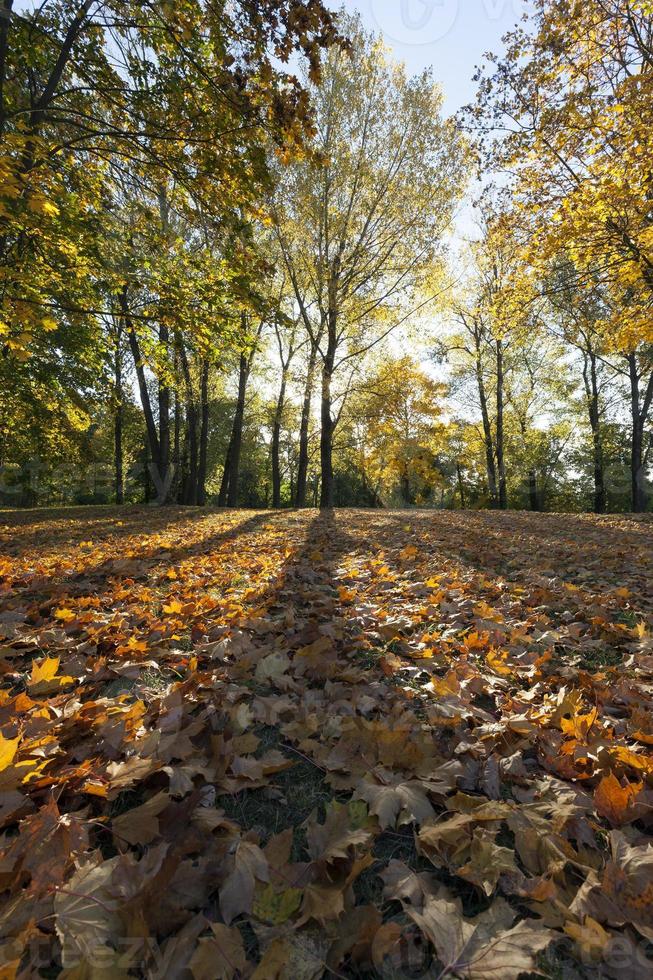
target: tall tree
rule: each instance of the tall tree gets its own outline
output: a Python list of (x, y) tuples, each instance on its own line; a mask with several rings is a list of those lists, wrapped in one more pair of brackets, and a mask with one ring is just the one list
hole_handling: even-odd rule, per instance
[(316, 115), (312, 154), (292, 165), (281, 180), (273, 211), (280, 245), (304, 323), (316, 349), (321, 372), (321, 506), (328, 508), (334, 504), (333, 444), (336, 422), (333, 409), (337, 384), (344, 367), (359, 358), (419, 310), (428, 308), (439, 292), (434, 271), (454, 207), (464, 185), (464, 145), (454, 125), (441, 117), (442, 97), (427, 73), (410, 80), (401, 66), (389, 64), (380, 40), (365, 34), (356, 19), (344, 19), (342, 28), (352, 42), (350, 50), (331, 49), (326, 59), (320, 84), (310, 89)]

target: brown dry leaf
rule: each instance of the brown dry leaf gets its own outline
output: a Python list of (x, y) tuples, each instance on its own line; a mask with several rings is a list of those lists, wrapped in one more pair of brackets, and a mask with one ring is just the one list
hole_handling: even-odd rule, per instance
[(167, 792), (162, 791), (140, 806), (128, 811), (113, 819), (111, 826), (118, 840), (134, 845), (151, 843), (159, 834), (159, 822), (158, 817), (170, 803), (170, 797)]
[(109, 887), (117, 859), (103, 861), (100, 854), (96, 853), (81, 861), (65, 888), (59, 890), (54, 899), (55, 926), (62, 945), (62, 961), (65, 966), (79, 962), (92, 963), (99, 951), (124, 934), (117, 899), (112, 895)]
[(532, 921), (522, 920), (513, 927), (514, 913), (502, 900), (495, 900), (490, 910), (472, 919), (464, 919), (460, 902), (452, 900), (444, 889), (437, 897), (428, 897), (422, 913), (405, 909), (433, 945), (443, 966), (443, 976), (455, 976), (469, 980), (516, 980), (521, 973), (531, 971), (535, 966), (535, 956), (555, 938), (555, 933)]
[(472, 840), (469, 861), (463, 866), (458, 869), (456, 873), (481, 889), (488, 897), (492, 895), (496, 888), (501, 874), (513, 872), (517, 870), (514, 850), (496, 845), (493, 833), (484, 828), (476, 828)]
[(252, 908), (256, 882), (269, 882), (269, 869), (266, 857), (258, 845), (246, 840), (242, 840), (233, 845), (229, 858), (231, 870), (219, 891), (220, 911), (228, 925), (240, 914), (250, 912)]
[(242, 938), (238, 930), (218, 923), (212, 923), (210, 927), (212, 932), (210, 937), (200, 938), (196, 948), (190, 960), (189, 967), (195, 980), (231, 980), (235, 977), (245, 972), (247, 964)]
[(351, 811), (348, 807), (335, 803), (328, 808), (324, 824), (318, 823), (314, 814), (308, 822), (307, 837), (309, 854), (313, 860), (318, 860), (327, 863), (336, 859), (349, 857), (354, 848), (368, 844), (372, 837), (372, 833), (365, 827), (359, 827), (352, 825)]
[(378, 817), (381, 829), (396, 826), (398, 818), (400, 823), (414, 822), (421, 824), (433, 817), (435, 812), (428, 798), (429, 785), (418, 781), (400, 782), (389, 773), (377, 769), (374, 774), (375, 779), (365, 779), (358, 784), (353, 798), (364, 800), (369, 806), (369, 812)]

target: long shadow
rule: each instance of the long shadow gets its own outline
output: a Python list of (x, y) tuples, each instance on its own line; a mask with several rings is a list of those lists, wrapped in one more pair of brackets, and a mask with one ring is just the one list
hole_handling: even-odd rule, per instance
[[(123, 557), (119, 551), (109, 559), (105, 559), (96, 565), (84, 566), (73, 574), (39, 577), (26, 585), (12, 590), (12, 598), (23, 599), (33, 597), (42, 603), (50, 593), (61, 593), (61, 585), (65, 584), (67, 594), (72, 596), (89, 595), (101, 595), (110, 580), (117, 580), (121, 578), (147, 578), (156, 567), (164, 563), (168, 566), (208, 554), (257, 531), (267, 524), (278, 520), (283, 512), (256, 512), (250, 517), (228, 525), (219, 531), (203, 535), (190, 543), (181, 546), (165, 539), (155, 541), (150, 548), (141, 549), (122, 570), (119, 563)], [(165, 516), (160, 524), (148, 525), (148, 534), (159, 536), (169, 527), (178, 528), (180, 534), (186, 533), (193, 536), (217, 520), (226, 520), (237, 515), (227, 511), (197, 511), (197, 517), (188, 514), (187, 510), (175, 509), (176, 513)], [(143, 530), (142, 522), (135, 523), (126, 532), (142, 540)], [(188, 518), (180, 524), (180, 516)], [(88, 532), (87, 526), (83, 525), (82, 530)]]
[[(387, 516), (395, 530), (408, 521), (418, 542), (430, 550), (434, 564), (443, 560), (482, 574), (486, 573), (516, 584), (543, 575), (573, 584), (583, 583), (597, 593), (612, 591), (615, 586), (629, 582), (640, 592), (644, 601), (651, 598), (650, 582), (653, 575), (653, 523), (645, 521), (627, 521), (628, 527), (617, 526), (608, 518), (598, 523), (582, 515), (554, 515), (506, 512), (438, 512), (389, 512)], [(607, 580), (601, 580), (605, 571)]]
[(6, 556), (17, 556), (35, 546), (43, 545), (55, 552), (60, 546), (92, 538), (97, 542), (116, 541), (142, 531), (142, 525), (146, 519), (153, 531), (160, 532), (172, 525), (179, 523), (180, 517), (206, 516), (209, 512), (199, 508), (184, 508), (175, 506), (160, 508), (137, 505), (124, 507), (80, 507), (58, 510), (0, 511), (0, 551)]

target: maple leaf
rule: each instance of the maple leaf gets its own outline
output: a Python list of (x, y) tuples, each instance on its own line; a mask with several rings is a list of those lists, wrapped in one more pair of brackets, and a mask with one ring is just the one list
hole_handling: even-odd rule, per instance
[(76, 614), (68, 608), (62, 607), (55, 610), (54, 614), (56, 618), (64, 622), (69, 622), (77, 618)]
[(416, 781), (401, 782), (383, 770), (375, 770), (375, 780), (365, 779), (358, 784), (353, 796), (368, 803), (370, 813), (378, 817), (381, 829), (396, 825), (398, 817), (403, 822), (415, 821), (420, 824), (434, 816), (435, 812), (428, 798), (429, 784)]
[(364, 827), (356, 827), (349, 807), (334, 803), (327, 808), (325, 823), (318, 824), (314, 813), (307, 823), (307, 837), (309, 854), (312, 859), (328, 863), (334, 859), (350, 857), (353, 849), (357, 847), (368, 843), (372, 837), (372, 832)]
[(496, 900), (488, 911), (470, 920), (463, 917), (461, 901), (452, 899), (444, 888), (438, 895), (427, 897), (422, 913), (406, 907), (406, 911), (435, 948), (439, 959), (444, 967), (443, 976), (451, 975), (470, 980), (515, 980), (521, 974), (534, 968), (536, 955), (548, 945), (555, 936), (554, 932), (528, 920), (523, 920), (512, 926), (516, 914), (504, 901)]
[(229, 861), (231, 868), (219, 892), (219, 900), (221, 913), (227, 924), (243, 912), (250, 912), (253, 904), (256, 882), (269, 882), (269, 868), (265, 855), (257, 845), (249, 841), (241, 840), (234, 844), (231, 850)]
[(39, 662), (34, 661), (30, 678), (30, 686), (49, 681), (55, 677), (59, 669), (60, 657), (47, 657)]
[(113, 819), (111, 826), (118, 839), (134, 845), (144, 845), (149, 843), (157, 837), (159, 832), (159, 822), (158, 817), (170, 803), (170, 798), (167, 792), (163, 791), (152, 797), (145, 803)]
[(79, 860), (77, 868), (64, 887), (56, 893), (54, 903), (55, 927), (62, 944), (62, 958), (65, 966), (85, 962), (92, 965), (99, 949), (108, 945), (114, 937), (121, 935), (122, 926), (117, 898), (108, 891), (116, 861), (104, 861), (100, 853), (96, 852)]
[(183, 612), (183, 604), (177, 600), (173, 600), (167, 604), (164, 604), (162, 608), (163, 612), (167, 615), (177, 615)]
[(627, 782), (623, 784), (611, 773), (603, 777), (595, 791), (594, 798), (597, 812), (608, 819), (613, 826), (620, 826), (635, 819), (637, 815), (635, 805), (636, 797), (643, 787), (643, 783), (633, 784)]
[(287, 921), (299, 908), (302, 900), (302, 890), (297, 888), (289, 888), (278, 892), (272, 885), (269, 884), (258, 890), (253, 905), (253, 913), (258, 918), (273, 925), (280, 925)]
[(0, 772), (4, 770), (11, 765), (16, 755), (20, 740), (20, 736), (13, 739), (6, 739), (0, 732)]
[(493, 833), (484, 828), (475, 828), (468, 862), (457, 870), (457, 874), (481, 888), (487, 896), (492, 895), (502, 874), (509, 873), (517, 870), (514, 850), (496, 845)]
[(211, 936), (207, 938), (200, 938), (196, 949), (189, 963), (189, 967), (195, 980), (232, 980), (236, 975), (244, 973), (247, 965), (242, 938), (238, 929), (232, 928), (219, 923), (211, 923)]

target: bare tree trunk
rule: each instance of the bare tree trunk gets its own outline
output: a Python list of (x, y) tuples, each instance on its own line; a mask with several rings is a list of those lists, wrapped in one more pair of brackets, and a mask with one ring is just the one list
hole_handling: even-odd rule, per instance
[(497, 389), (496, 394), (497, 410), (496, 433), (496, 452), (499, 486), (498, 500), (499, 508), (503, 510), (508, 507), (506, 473), (504, 451), (504, 373), (502, 340), (498, 339), (496, 344)]
[(280, 439), (287, 381), (287, 369), (285, 365), (282, 370), (281, 383), (274, 416), (271, 449), (272, 477), (272, 509), (278, 509), (281, 505), (281, 476), (280, 453)]
[(331, 509), (334, 505), (334, 483), (332, 453), (333, 449), (333, 430), (334, 426), (331, 412), (332, 406), (331, 386), (333, 365), (333, 359), (327, 358), (323, 366), (322, 375), (321, 420), (320, 454), (321, 460), (321, 484), (320, 505), (321, 509)]
[[(230, 438), (226, 453), (222, 480), (218, 500), (219, 506), (237, 507), (238, 502), (240, 459), (247, 387), (255, 353), (257, 348), (256, 344), (261, 334), (264, 321), (261, 321), (257, 330), (254, 344), (249, 351), (241, 351), (239, 362), (239, 374), (237, 399)], [(246, 335), (247, 315), (242, 313), (242, 324), (243, 334)]]
[[(172, 462), (174, 475), (171, 494), (178, 502), (182, 502), (180, 498), (180, 482), (182, 475), (181, 442), (181, 417), (179, 393), (175, 388), (174, 401), (174, 420), (173, 443)], [(177, 364), (175, 374), (178, 375)]]
[(233, 433), (233, 428), (232, 433), (226, 452), (222, 478), (218, 498), (218, 506), (222, 507), (226, 506), (228, 490), (229, 488), (230, 460), (231, 448)]
[(228, 452), (228, 479), (227, 502), (229, 507), (238, 507), (239, 474), (246, 394), (249, 372), (249, 364), (247, 356), (243, 353), (240, 357), (238, 394), (232, 429), (231, 441)]
[(114, 455), (115, 491), (116, 504), (120, 505), (124, 503), (123, 460), (123, 451), (122, 447), (123, 435), (123, 397), (122, 374), (122, 353), (121, 349), (122, 325), (119, 325), (117, 330), (114, 365)]
[[(170, 482), (170, 456), (170, 389), (167, 381), (158, 381), (159, 435), (159, 456), (158, 465), (160, 479), (167, 500)], [(159, 329), (159, 344), (168, 353), (169, 334), (166, 326), (161, 325)]]
[(631, 441), (631, 487), (632, 509), (636, 514), (646, 511), (648, 504), (648, 495), (646, 487), (646, 473), (644, 443), (644, 435), (649, 414), (653, 400), (653, 371), (651, 374), (642, 400), (640, 391), (641, 375), (638, 367), (636, 354), (632, 353), (627, 356), (631, 388), (631, 414), (632, 418)]
[(411, 495), (409, 474), (407, 468), (405, 468), (402, 474), (401, 481), (401, 490), (403, 503), (407, 506), (411, 504)]
[(187, 353), (181, 340), (178, 345), (181, 365), (185, 384), (186, 402), (186, 427), (188, 454), (188, 466), (183, 483), (182, 498), (184, 504), (193, 505), (197, 503), (198, 450), (197, 439), (197, 412), (192, 385), (192, 381)]
[(321, 436), (320, 440), (321, 482), (320, 509), (330, 509), (334, 507), (333, 446), (333, 437), (335, 425), (332, 414), (332, 392), (331, 388), (336, 356), (338, 317), (336, 303), (336, 279), (334, 276), (329, 283), (329, 306), (327, 318), (327, 349), (323, 361), (321, 403)]
[(202, 506), (206, 505), (206, 486), (208, 443), (209, 417), (208, 384), (209, 364), (208, 359), (202, 363), (200, 385), (200, 434), (196, 501), (198, 505)]
[(495, 460), (494, 443), (487, 401), (487, 396), (483, 377), (481, 359), (477, 355), (476, 370), (476, 375), (482, 419), (487, 474), (489, 493), (492, 507), (498, 506), (497, 480)]
[(593, 350), (585, 350), (584, 355), (584, 369), (583, 373), (585, 385), (593, 449), (594, 512), (598, 514), (605, 512), (607, 504), (607, 496), (605, 484), (603, 443), (601, 423), (600, 398), (597, 370), (597, 358)]
[[(148, 470), (155, 485), (158, 503), (163, 504), (167, 502), (170, 486), (168, 474), (168, 457), (161, 452), (160, 440), (155, 421), (145, 375), (144, 365), (138, 341), (129, 309), (127, 297), (127, 286), (121, 292), (119, 298), (122, 316), (128, 333), (128, 337), (136, 371), (141, 401), (145, 419), (150, 459)], [(169, 454), (169, 430), (167, 441), (167, 451)]]
[(307, 483), (309, 456), (309, 435), (311, 411), (311, 405), (313, 394), (317, 353), (317, 345), (311, 342), (311, 349), (309, 357), (302, 409), (299, 437), (299, 452), (295, 501), (295, 507), (302, 508), (306, 506)]
[(536, 512), (540, 510), (540, 503), (537, 482), (537, 475), (535, 470), (530, 469), (528, 474), (529, 494), (529, 502), (530, 510)]
[(457, 462), (456, 466), (458, 485), (459, 492), (461, 504), (461, 509), (466, 510), (466, 500), (464, 484), (463, 480), (461, 467), (459, 462)]

